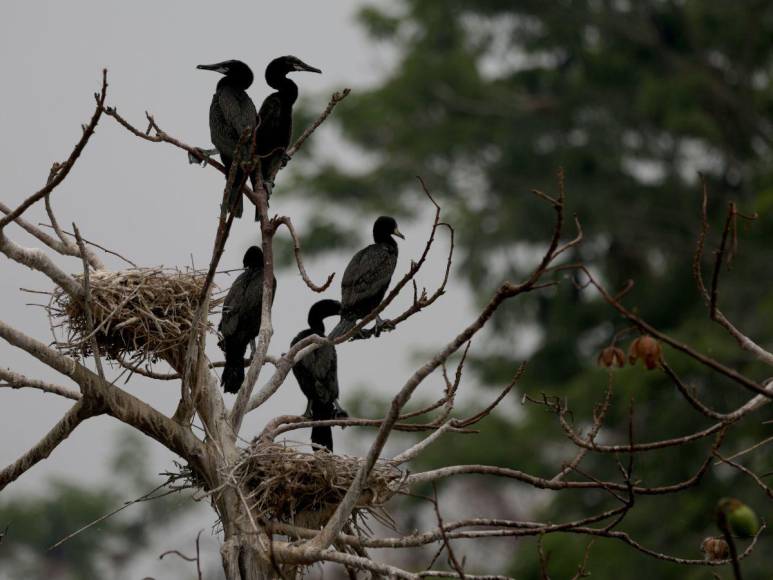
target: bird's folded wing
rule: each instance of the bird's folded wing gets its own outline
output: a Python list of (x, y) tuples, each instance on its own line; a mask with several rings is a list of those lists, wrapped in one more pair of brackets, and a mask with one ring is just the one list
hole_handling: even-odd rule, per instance
[(238, 132), (239, 136), (246, 129), (255, 129), (257, 114), (254, 104), (247, 94), (242, 91), (229, 87), (226, 87), (218, 93), (219, 106), (228, 125)]
[(258, 152), (262, 155), (267, 155), (271, 153), (276, 144), (277, 138), (276, 132), (277, 132), (280, 124), (282, 105), (278, 94), (274, 93), (266, 98), (262, 104), (258, 113), (257, 122), (257, 135), (256, 139)]
[(342, 296), (344, 304), (351, 304), (383, 291), (390, 282), (396, 265), (397, 257), (394, 253), (388, 251), (383, 245), (374, 244), (356, 253), (347, 267), (342, 280)]
[(227, 337), (235, 333), (238, 327), (239, 313), (239, 307), (243, 302), (247, 279), (244, 272), (233, 283), (223, 303), (221, 320), (218, 328), (223, 335)]

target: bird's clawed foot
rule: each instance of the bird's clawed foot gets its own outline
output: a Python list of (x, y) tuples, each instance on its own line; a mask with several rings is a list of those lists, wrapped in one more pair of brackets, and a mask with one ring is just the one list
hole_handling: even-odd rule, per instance
[[(333, 402), (333, 419), (344, 419), (349, 417), (348, 412), (340, 406), (338, 399)], [(340, 426), (342, 430), (346, 428), (345, 424)]]
[(291, 159), (291, 157), (285, 152), (283, 152), (280, 159), (281, 161), (281, 168), (283, 168), (288, 164)]
[(395, 329), (394, 323), (390, 321), (385, 321), (378, 316), (377, 316), (372, 330), (371, 331), (372, 335), (379, 337), (382, 331), (391, 331)]
[(311, 401), (309, 399), (307, 402), (307, 406), (302, 416), (302, 417), (306, 419), (311, 420), (313, 419), (313, 414)]
[(219, 151), (215, 148), (210, 149), (194, 148), (199, 153), (199, 157), (190, 152), (188, 154), (188, 160), (190, 164), (196, 164), (204, 167), (208, 164), (210, 159), (212, 155), (219, 153)]
[(333, 402), (333, 419), (339, 419), (348, 418), (349, 416), (348, 412), (340, 406), (338, 399)]
[(350, 337), (349, 342), (360, 340), (365, 340), (370, 338), (373, 336), (373, 332), (371, 329), (363, 328), (357, 332)]
[(255, 338), (251, 339), (249, 344), (250, 348), (250, 359), (254, 358), (254, 356), (256, 351), (256, 347)]

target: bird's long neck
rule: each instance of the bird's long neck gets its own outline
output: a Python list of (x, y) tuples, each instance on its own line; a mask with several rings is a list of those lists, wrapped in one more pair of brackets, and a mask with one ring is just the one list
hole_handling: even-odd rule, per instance
[(277, 90), (282, 100), (291, 105), (298, 99), (298, 87), (292, 80), (283, 75), (267, 75), (266, 79), (269, 86)]
[(221, 89), (225, 87), (233, 87), (240, 90), (246, 90), (252, 84), (253, 80), (252, 76), (247, 77), (242, 75), (238, 76), (226, 75), (217, 82), (217, 89)]
[(375, 243), (380, 244), (386, 245), (390, 250), (396, 252), (398, 247), (396, 242), (390, 234), (385, 236), (375, 236), (374, 239)]
[(311, 333), (321, 336), (325, 336), (325, 328), (322, 319), (309, 320)]

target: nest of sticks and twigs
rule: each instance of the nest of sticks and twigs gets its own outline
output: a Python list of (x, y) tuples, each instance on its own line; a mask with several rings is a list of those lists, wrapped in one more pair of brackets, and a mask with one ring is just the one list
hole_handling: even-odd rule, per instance
[[(315, 520), (324, 522), (343, 498), (362, 464), (363, 459), (324, 452), (305, 453), (289, 445), (274, 443), (255, 443), (245, 450), (234, 476), (247, 495), (246, 500), (255, 515), (262, 520), (314, 527)], [(384, 509), (384, 504), (398, 492), (405, 475), (397, 466), (381, 461), (375, 465), (355, 509), (355, 515), (370, 515), (381, 522), (391, 526), (391, 519)]]
[[(175, 366), (182, 361), (193, 326), (206, 273), (202, 271), (160, 268), (136, 268), (119, 271), (99, 271), (90, 273), (89, 283), (94, 331), (90, 330), (84, 305), (59, 288), (54, 291), (49, 307), (49, 315), (54, 329), (63, 329), (64, 340), (57, 340), (58, 347), (67, 354), (88, 356), (92, 354), (91, 337), (95, 338), (101, 355), (111, 359), (129, 361), (136, 365), (164, 360)], [(204, 316), (199, 325), (206, 331), (212, 330), (212, 324)], [(210, 300), (209, 313), (213, 313), (221, 300)], [(75, 279), (83, 280), (81, 275)]]

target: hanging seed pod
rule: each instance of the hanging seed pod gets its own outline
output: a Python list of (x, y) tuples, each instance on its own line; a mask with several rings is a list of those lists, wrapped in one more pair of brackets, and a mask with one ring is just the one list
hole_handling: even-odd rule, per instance
[(629, 363), (633, 365), (641, 358), (648, 370), (652, 370), (656, 368), (661, 361), (662, 353), (661, 347), (658, 341), (649, 335), (643, 335), (632, 342), (630, 346), (628, 355)]
[(606, 368), (611, 368), (615, 366), (622, 368), (625, 363), (625, 354), (620, 348), (613, 346), (608, 346), (601, 351), (597, 359), (597, 365)]

